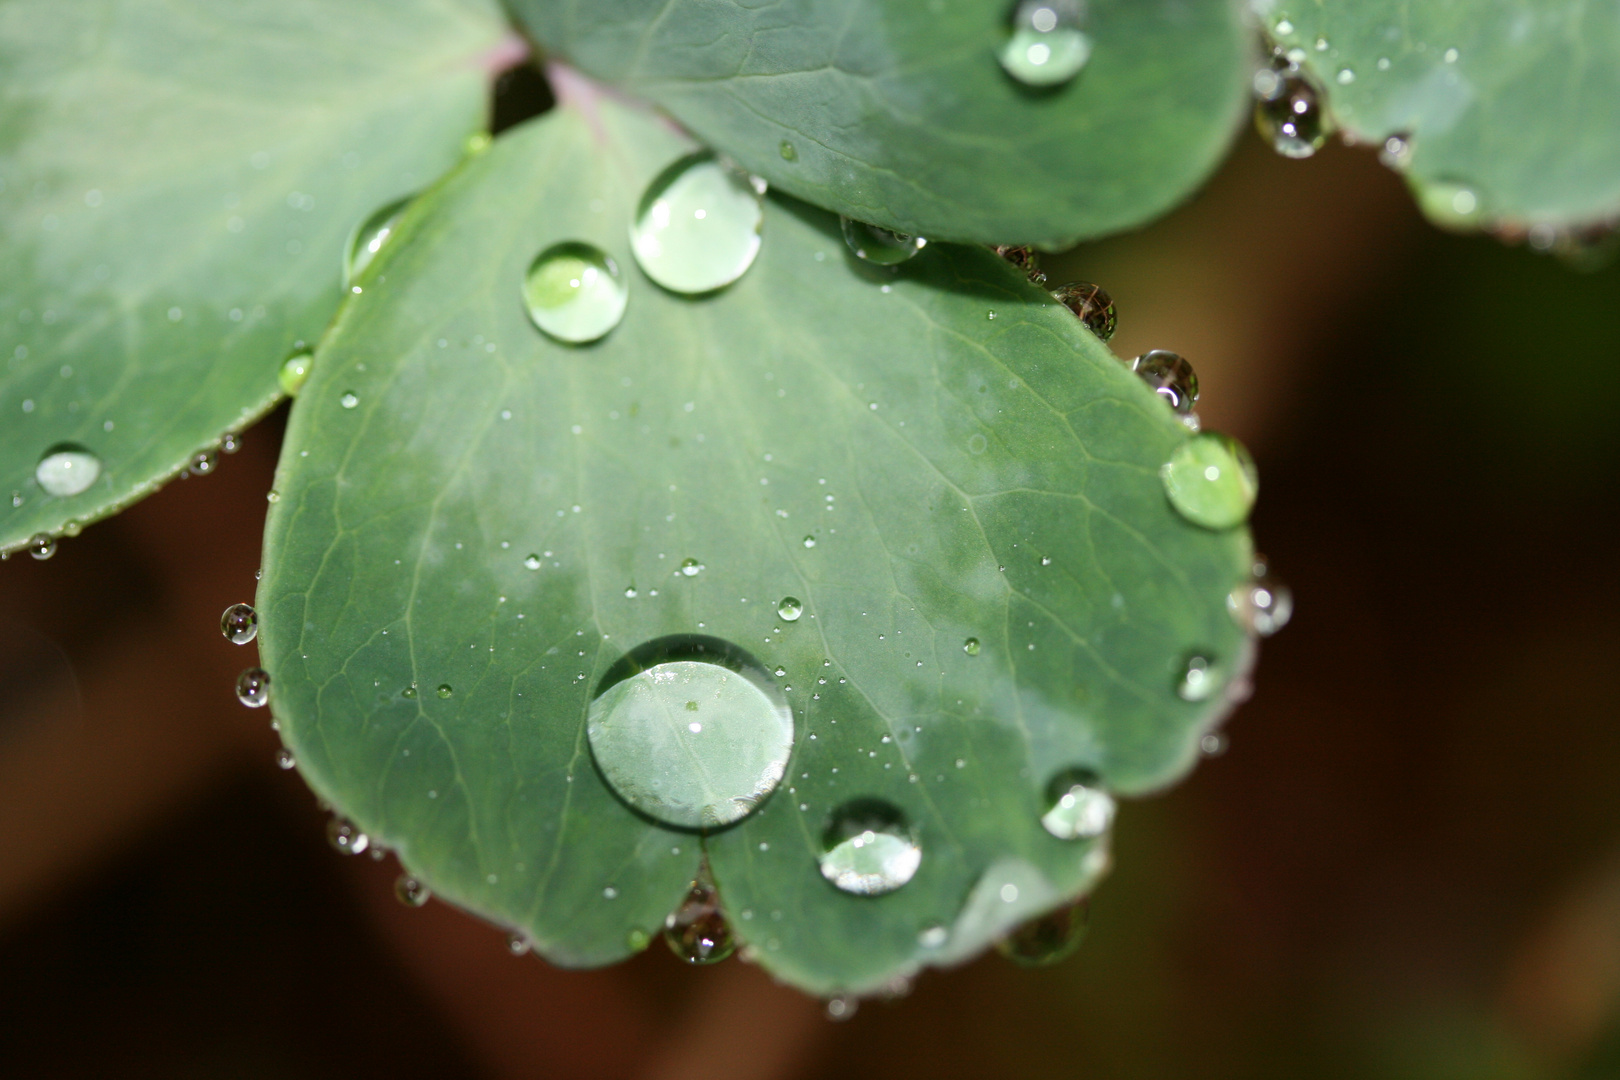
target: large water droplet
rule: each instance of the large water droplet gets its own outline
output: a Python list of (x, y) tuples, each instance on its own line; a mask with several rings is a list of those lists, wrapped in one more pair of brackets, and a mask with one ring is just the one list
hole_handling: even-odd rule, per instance
[(77, 495), (87, 490), (100, 475), (103, 465), (97, 456), (84, 448), (73, 444), (62, 444), (49, 449), (36, 466), (35, 477), (41, 488), (50, 496), (65, 497)]
[(370, 845), (370, 838), (353, 823), (340, 816), (334, 816), (328, 820), (327, 831), (327, 839), (332, 848), (342, 854), (349, 855), (357, 855), (363, 853)]
[(903, 814), (891, 804), (874, 799), (860, 799), (845, 804), (835, 810), (823, 836), (824, 851), (820, 858), (821, 873), (840, 890), (857, 895), (876, 896), (898, 889), (912, 879), (920, 864), (922, 852)]
[(268, 673), (261, 668), (251, 668), (241, 672), (236, 684), (236, 694), (240, 702), (247, 707), (254, 708), (263, 707), (268, 701), (271, 678)]
[(567, 343), (585, 343), (601, 339), (621, 321), (629, 294), (616, 262), (603, 251), (586, 243), (569, 241), (549, 246), (533, 260), (523, 280), (522, 293), (527, 310), (536, 326), (551, 337)]
[(849, 249), (861, 260), (878, 265), (894, 265), (907, 261), (917, 254), (928, 243), (924, 238), (840, 216), (842, 232)]
[(803, 610), (803, 604), (795, 597), (789, 596), (784, 598), (778, 603), (777, 610), (779, 617), (788, 622), (796, 621), (801, 617)]
[(301, 347), (292, 352), (283, 362), (278, 373), (278, 382), (282, 390), (290, 397), (295, 397), (307, 380), (313, 361), (313, 352), (306, 347)]
[(1042, 825), (1053, 836), (1066, 840), (1095, 838), (1107, 832), (1112, 824), (1116, 808), (1113, 797), (1105, 790), (1096, 774), (1089, 770), (1076, 768), (1062, 771), (1047, 785), (1048, 808), (1041, 818)]
[(57, 547), (55, 538), (46, 533), (35, 533), (26, 544), (31, 556), (37, 560), (45, 560), (50, 558), (55, 554)]
[(409, 907), (420, 907), (426, 904), (431, 897), (430, 890), (419, 880), (408, 874), (402, 874), (396, 880), (394, 888), (396, 898), (403, 904)]
[(1178, 354), (1165, 350), (1152, 350), (1135, 358), (1131, 369), (1179, 414), (1188, 414), (1199, 397), (1198, 381), (1192, 365)]
[(344, 270), (344, 284), (347, 289), (359, 277), (374, 259), (391, 236), (410, 201), (411, 195), (383, 206), (364, 219), (351, 236), (346, 251)]
[(675, 955), (690, 964), (709, 964), (724, 960), (735, 950), (731, 931), (720, 909), (717, 893), (713, 886), (702, 880), (695, 880), (679, 907), (666, 917), (663, 934), (666, 942)]
[(1311, 81), (1293, 66), (1261, 69), (1254, 77), (1255, 121), (1257, 128), (1279, 154), (1296, 159), (1310, 157), (1323, 145), (1329, 132), (1329, 125), (1322, 107), (1320, 93)]
[(1088, 924), (1089, 900), (1082, 899), (1022, 924), (997, 943), (997, 949), (1002, 956), (1024, 966), (1043, 966), (1056, 963), (1066, 958), (1075, 951), (1085, 936)]
[(1041, 87), (1055, 86), (1070, 80), (1082, 70), (1091, 55), (1092, 41), (1083, 30), (1086, 10), (1084, 0), (1022, 0), (1014, 9), (1010, 20), (1011, 34), (999, 53), (1000, 62), (1009, 75), (1025, 85)]
[(589, 711), (586, 731), (595, 762), (611, 788), (632, 807), (665, 824), (690, 828), (707, 828), (729, 824), (749, 814), (781, 781), (794, 740), (793, 722), (783, 694), (756, 661), (736, 647), (712, 638), (665, 638), (640, 647), (615, 665)]
[(257, 613), (249, 604), (238, 603), (226, 608), (221, 617), (221, 630), (224, 637), (235, 644), (241, 645), (250, 643), (255, 639), (257, 632)]
[(1054, 299), (1068, 307), (1092, 333), (1105, 342), (1113, 337), (1117, 324), (1117, 308), (1109, 293), (1098, 285), (1085, 282), (1071, 282), (1059, 286), (1050, 293)]
[(1161, 468), (1161, 478), (1170, 502), (1186, 520), (1206, 528), (1219, 530), (1235, 527), (1247, 519), (1258, 492), (1258, 473), (1252, 458), (1242, 444), (1229, 436), (1216, 433), (1204, 433), (1187, 439), (1176, 447), (1169, 462)]
[(1228, 608), (1239, 625), (1249, 632), (1267, 638), (1284, 627), (1291, 618), (1293, 607), (1292, 593), (1288, 586), (1270, 573), (1268, 564), (1263, 557), (1256, 557), (1251, 578), (1233, 589), (1228, 596)]
[(748, 177), (722, 164), (712, 152), (704, 151), (676, 160), (653, 180), (640, 201), (630, 236), (636, 260), (648, 277), (660, 285), (677, 293), (702, 294), (735, 282), (752, 264), (760, 248), (763, 219), (763, 195)]

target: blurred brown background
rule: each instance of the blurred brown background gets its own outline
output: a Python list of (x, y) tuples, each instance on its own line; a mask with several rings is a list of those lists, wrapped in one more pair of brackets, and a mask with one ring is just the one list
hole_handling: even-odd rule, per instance
[[(1165, 795), (1125, 806), (1117, 831), (1117, 869), (1095, 898), (1088, 941), (1063, 965), (1031, 972), (989, 956), (958, 972), (923, 975), (908, 998), (865, 1005), (845, 1024), (738, 961), (688, 971), (660, 945), (617, 969), (576, 974), (508, 954), (501, 933), (438, 903), (412, 911), (392, 899), (393, 864), (331, 853), (313, 799), (294, 774), (278, 771), (268, 715), (237, 706), (230, 685), (252, 655), (218, 635), (219, 611), (250, 596), (281, 417), (258, 426), (211, 477), (186, 480), (62, 545), (54, 560), (0, 565), (0, 1075), (23, 1077), (561, 1077), (744, 1080), (930, 1077), (1600, 1079), (1620, 1076), (1620, 568), (1612, 550), (1620, 517), (1620, 268), (1579, 274), (1544, 256), (1430, 229), (1370, 152), (1333, 146), (1305, 163), (1274, 158), (1251, 134), (1197, 200), (1147, 231), (1045, 259), (1054, 280), (1099, 280), (1120, 303), (1119, 355), (1171, 347), (1198, 366), (1205, 424), (1243, 437), (1262, 465), (1257, 541), (1298, 596), (1295, 621), (1265, 647), (1254, 698), (1230, 722), (1230, 748)], [(544, 93), (524, 74), (503, 82), (502, 117), (533, 109)]]

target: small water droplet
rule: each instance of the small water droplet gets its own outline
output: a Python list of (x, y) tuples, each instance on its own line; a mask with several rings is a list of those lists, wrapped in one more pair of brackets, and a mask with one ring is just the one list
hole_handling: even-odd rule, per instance
[(345, 818), (334, 815), (328, 821), (326, 833), (329, 845), (340, 854), (349, 855), (357, 855), (366, 851), (370, 845), (370, 838), (352, 822)]
[(1217, 757), (1225, 753), (1228, 745), (1228, 741), (1225, 735), (1217, 733), (1210, 733), (1201, 737), (1199, 745), (1201, 753), (1207, 757)]
[(1111, 339), (1117, 327), (1117, 307), (1107, 291), (1095, 284), (1084, 282), (1071, 282), (1059, 286), (1051, 292), (1053, 298), (1067, 307), (1092, 333), (1105, 342)]
[(1232, 590), (1228, 597), (1228, 608), (1239, 625), (1249, 632), (1267, 638), (1284, 627), (1290, 620), (1293, 609), (1292, 593), (1288, 586), (1269, 573), (1268, 565), (1262, 557), (1255, 560), (1252, 577)]
[(408, 699), (412, 699), (416, 698), (418, 692), (415, 684), (408, 686), (402, 690), (402, 696)]
[(525, 557), (524, 562), (525, 567), (531, 570), (537, 570), (541, 567), (542, 563), (541, 557), (535, 553), (531, 553)]
[(695, 577), (704, 569), (704, 565), (694, 558), (687, 558), (682, 561), (679, 570), (680, 574), (687, 577)]
[(35, 479), (48, 496), (67, 497), (77, 495), (87, 490), (99, 476), (102, 470), (101, 460), (93, 453), (76, 444), (60, 444), (49, 449), (36, 465)]
[(1038, 256), (1031, 247), (1020, 245), (996, 245), (993, 249), (996, 254), (1022, 271), (1031, 282), (1038, 285), (1046, 282), (1047, 276), (1040, 268)]
[(409, 907), (420, 907), (426, 904), (431, 897), (429, 889), (419, 880), (408, 874), (402, 874), (396, 880), (394, 886), (395, 895), (399, 902)]
[(243, 645), (253, 641), (257, 633), (257, 612), (247, 603), (238, 603), (230, 606), (223, 612), (220, 625), (223, 636), (234, 644)]
[(970, 656), (976, 656), (980, 654), (981, 650), (981, 644), (978, 638), (970, 637), (965, 640), (963, 647), (965, 653)]
[(1354, 82), (1356, 77), (1353, 69), (1347, 67), (1339, 70), (1336, 76), (1337, 83), (1341, 85), (1348, 85)]
[(1415, 185), (1419, 205), (1429, 219), (1440, 226), (1461, 231), (1476, 228), (1482, 216), (1483, 202), (1477, 189), (1466, 184), (1442, 181)]
[(1242, 444), (1229, 436), (1216, 433), (1203, 433), (1187, 439), (1177, 446), (1170, 459), (1161, 469), (1161, 478), (1170, 502), (1185, 519), (1199, 526), (1216, 530), (1232, 528), (1246, 520), (1253, 506), (1258, 490), (1258, 473), (1252, 458)]
[(803, 610), (803, 605), (797, 598), (789, 596), (783, 598), (777, 606), (777, 612), (784, 621), (793, 622), (800, 618)]
[(436, 692), (438, 697), (442, 699), (447, 699), (451, 697), (453, 693), (453, 689), (449, 683), (439, 685)]
[(571, 241), (549, 246), (534, 259), (523, 278), (522, 293), (528, 314), (538, 328), (554, 339), (567, 343), (588, 343), (602, 338), (621, 321), (628, 299), (628, 289), (615, 260), (599, 249), (586, 243)]
[(344, 409), (354, 409), (358, 404), (360, 399), (354, 391), (350, 390), (344, 392), (340, 397), (340, 403)]
[(693, 882), (687, 895), (678, 907), (665, 918), (663, 936), (671, 951), (682, 960), (695, 965), (716, 963), (729, 957), (734, 949), (734, 938), (720, 908), (717, 892), (712, 885), (701, 879)]
[(407, 196), (379, 208), (361, 222), (349, 239), (344, 264), (344, 286), (349, 287), (368, 267), (394, 232), (411, 198)]
[(290, 750), (283, 748), (277, 751), (276, 759), (276, 763), (279, 768), (283, 770), (290, 770), (296, 767), (296, 757)]
[(779, 154), (784, 161), (793, 162), (797, 160), (798, 156), (796, 149), (790, 141), (782, 140), (779, 146)]
[(250, 668), (240, 674), (236, 683), (236, 694), (239, 701), (245, 706), (252, 708), (259, 708), (267, 704), (271, 679), (268, 673), (261, 668)]
[(633, 599), (637, 597), (638, 591), (634, 585), (626, 587), (623, 594), (626, 599)]
[(1180, 355), (1166, 350), (1152, 350), (1135, 358), (1131, 369), (1179, 414), (1190, 413), (1199, 395), (1198, 381), (1192, 365)]
[(1216, 691), (1220, 682), (1218, 670), (1210, 657), (1203, 653), (1192, 653), (1187, 656), (1182, 665), (1181, 672), (1175, 683), (1176, 695), (1188, 702), (1199, 702), (1209, 699)]
[(51, 558), (57, 550), (57, 543), (55, 538), (46, 533), (41, 532), (33, 535), (27, 543), (27, 548), (31, 556), (37, 560), (45, 560)]
[(188, 463), (187, 470), (188, 474), (194, 476), (205, 476), (211, 474), (217, 467), (218, 459), (216, 450), (205, 450), (194, 454)]
[(807, 550), (815, 547), (817, 542), (813, 536), (806, 535), (803, 540), (803, 545)]
[(1387, 167), (1399, 172), (1404, 172), (1411, 164), (1413, 149), (1410, 139), (1401, 133), (1387, 137), (1378, 152), (1379, 161)]
[(221, 438), (218, 449), (222, 453), (229, 455), (237, 453), (241, 449), (242, 441), (240, 434), (233, 432), (227, 432)]
[(920, 865), (922, 851), (901, 811), (889, 803), (873, 799), (859, 799), (843, 805), (835, 810), (823, 834), (824, 853), (819, 857), (822, 875), (842, 891), (858, 895), (876, 896), (894, 891), (911, 880)]
[(840, 216), (842, 232), (848, 248), (858, 259), (877, 265), (896, 265), (914, 257), (928, 243), (924, 238)]
[(528, 938), (518, 931), (510, 931), (506, 937), (506, 945), (510, 954), (514, 956), (523, 956), (530, 952), (532, 946)]
[(1041, 819), (1042, 826), (1052, 835), (1062, 840), (1091, 839), (1106, 833), (1112, 825), (1116, 807), (1113, 797), (1108, 793), (1095, 773), (1087, 769), (1076, 768), (1062, 771), (1051, 780), (1047, 788), (1047, 809)]
[(1330, 126), (1321, 104), (1321, 93), (1303, 73), (1290, 66), (1282, 70), (1263, 69), (1254, 77), (1256, 127), (1280, 155), (1298, 159), (1312, 156), (1325, 142)]
[(310, 349), (301, 347), (293, 351), (283, 362), (278, 372), (278, 381), (284, 393), (294, 398), (307, 380), (313, 361), (313, 353)]
[(743, 174), (722, 164), (712, 152), (703, 151), (681, 158), (666, 168), (650, 183), (639, 204), (629, 238), (637, 261), (649, 278), (669, 290), (685, 294), (703, 294), (733, 283), (751, 266), (760, 248), (763, 219), (763, 193)]
[(1023, 84), (1038, 87), (1051, 87), (1067, 82), (1076, 76), (1088, 62), (1092, 49), (1091, 39), (1083, 30), (1086, 10), (1084, 0), (1022, 0), (1013, 10), (1010, 19), (1011, 33), (999, 52), (1000, 62), (1009, 75)]
[(948, 939), (949, 935), (948, 929), (942, 924), (931, 924), (918, 933), (918, 944), (925, 949), (936, 949), (944, 945)]
[(1089, 915), (1089, 900), (1083, 899), (1048, 912), (1019, 926), (997, 943), (997, 950), (1003, 956), (1023, 966), (1044, 966), (1056, 963), (1070, 956), (1078, 947), (1085, 936)]

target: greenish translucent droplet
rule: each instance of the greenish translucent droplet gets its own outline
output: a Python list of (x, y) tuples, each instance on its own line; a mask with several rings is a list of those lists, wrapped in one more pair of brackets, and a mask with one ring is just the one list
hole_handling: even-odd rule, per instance
[(704, 568), (703, 564), (694, 558), (687, 558), (682, 561), (679, 568), (680, 574), (687, 577), (696, 577)]
[(1068, 769), (1055, 776), (1048, 786), (1048, 808), (1041, 818), (1042, 825), (1050, 834), (1064, 840), (1089, 839), (1103, 835), (1111, 827), (1116, 809), (1113, 797), (1105, 790), (1097, 776), (1088, 769)]
[[(793, 743), (793, 722), (784, 700), (767, 675), (751, 666), (745, 671), (708, 659), (688, 658), (655, 663), (609, 686), (590, 706), (586, 731), (597, 767), (610, 787), (632, 807), (665, 824), (689, 828), (721, 827), (748, 815), (776, 786), (783, 775)], [(708, 654), (722, 659), (723, 650)]]
[(1228, 608), (1236, 621), (1246, 632), (1267, 638), (1284, 627), (1292, 617), (1293, 597), (1290, 587), (1270, 573), (1268, 564), (1264, 557), (1257, 556), (1254, 562), (1251, 578), (1233, 589), (1228, 596)]
[(894, 891), (910, 881), (920, 866), (922, 851), (902, 812), (890, 804), (879, 800), (859, 799), (840, 806), (833, 814), (823, 835), (824, 851), (820, 858), (820, 868), (824, 877), (842, 891), (858, 895), (874, 896)]
[(550, 336), (566, 343), (585, 343), (601, 339), (621, 321), (627, 302), (629, 292), (615, 261), (602, 250), (586, 243), (570, 241), (549, 246), (533, 260), (524, 278), (522, 292), (527, 311), (537, 327)]
[(999, 56), (1002, 67), (1015, 79), (1029, 86), (1046, 87), (1062, 84), (1074, 78), (1088, 62), (1092, 49), (1091, 39), (1083, 30), (1085, 7), (1083, 0), (1023, 0), (1014, 8), (1011, 18), (1011, 34), (1002, 47)]
[(1176, 695), (1189, 702), (1198, 702), (1209, 700), (1221, 686), (1221, 674), (1213, 659), (1204, 653), (1192, 653), (1185, 658), (1175, 684)]
[(861, 260), (878, 265), (894, 265), (907, 261), (917, 254), (928, 243), (924, 238), (865, 223), (846, 217), (840, 217), (842, 231), (848, 248)]
[(41, 488), (50, 496), (67, 497), (77, 495), (89, 489), (102, 472), (102, 462), (96, 455), (84, 448), (73, 444), (60, 444), (47, 451), (36, 465), (35, 478)]
[(441, 684), (436, 691), (438, 697), (442, 699), (447, 699), (451, 697), (453, 693), (453, 689), (450, 684)]
[(652, 181), (640, 201), (630, 236), (636, 260), (647, 276), (663, 287), (682, 294), (702, 294), (735, 282), (751, 265), (760, 249), (763, 218), (763, 190), (748, 177), (722, 164), (711, 151), (685, 156), (669, 166)]
[(1484, 215), (1484, 200), (1477, 189), (1467, 184), (1439, 181), (1425, 183), (1413, 181), (1412, 187), (1421, 209), (1430, 220), (1441, 227), (1458, 231), (1469, 231), (1479, 228)]
[(313, 352), (305, 347), (296, 350), (284, 360), (278, 374), (278, 381), (284, 393), (291, 397), (296, 396), (308, 378), (313, 361)]
[(360, 277), (392, 235), (412, 196), (408, 196), (383, 206), (364, 219), (351, 236), (346, 251), (344, 270), (344, 284), (346, 288)]
[(1188, 521), (1206, 528), (1218, 530), (1235, 527), (1246, 520), (1254, 504), (1258, 489), (1257, 468), (1247, 450), (1235, 439), (1219, 433), (1203, 433), (1179, 443), (1169, 461), (1161, 469), (1161, 478), (1172, 506)]
[(779, 151), (781, 158), (786, 161), (792, 162), (797, 160), (798, 156), (796, 149), (791, 142), (784, 140), (780, 144)]
[(800, 618), (803, 610), (803, 605), (797, 598), (789, 596), (782, 599), (779, 603), (777, 609), (779, 616), (785, 621), (791, 622), (796, 621)]
[(1087, 900), (1082, 899), (1022, 924), (997, 943), (997, 950), (1003, 956), (1023, 966), (1044, 966), (1056, 963), (1070, 956), (1084, 939), (1088, 925), (1089, 905)]
[(970, 637), (965, 640), (963, 648), (965, 653), (970, 656), (977, 656), (981, 651), (981, 644), (978, 638)]
[(353, 390), (347, 390), (341, 395), (339, 400), (341, 405), (344, 409), (354, 409), (359, 403), (359, 397)]

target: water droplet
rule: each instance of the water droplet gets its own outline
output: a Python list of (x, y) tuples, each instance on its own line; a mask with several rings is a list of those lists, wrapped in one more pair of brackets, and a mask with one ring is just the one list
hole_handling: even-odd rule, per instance
[(638, 591), (634, 585), (626, 587), (623, 594), (626, 599), (633, 599), (637, 597)]
[(241, 645), (250, 643), (255, 639), (257, 632), (257, 613), (249, 604), (238, 603), (226, 608), (221, 617), (221, 629), (223, 636), (234, 644)]
[(438, 697), (442, 699), (447, 699), (451, 697), (453, 693), (453, 689), (450, 684), (441, 684), (436, 691)]
[(710, 964), (724, 960), (734, 952), (734, 941), (729, 927), (720, 909), (717, 893), (713, 886), (702, 880), (696, 880), (679, 906), (666, 917), (663, 932), (664, 939), (675, 956), (691, 964)]
[(278, 373), (278, 381), (284, 393), (294, 398), (307, 380), (313, 361), (313, 352), (307, 348), (298, 348), (283, 361)]
[(931, 924), (918, 933), (918, 944), (927, 949), (936, 949), (944, 945), (949, 938), (949, 930), (942, 924)]
[(694, 577), (701, 572), (704, 566), (694, 558), (686, 558), (680, 565), (679, 571), (683, 576), (690, 577)]
[(1014, 8), (1010, 21), (1011, 34), (1002, 47), (998, 57), (1003, 67), (1015, 80), (1030, 86), (1049, 87), (1064, 83), (1075, 77), (1088, 62), (1093, 44), (1083, 29), (1085, 10), (1084, 0), (1023, 0)]
[(894, 265), (907, 261), (917, 254), (928, 243), (924, 238), (840, 216), (844, 239), (851, 252), (859, 259), (877, 265)]
[(1229, 742), (1225, 735), (1217, 733), (1210, 733), (1202, 736), (1199, 743), (1201, 753), (1207, 757), (1217, 757), (1225, 753)]
[(240, 434), (232, 432), (227, 432), (221, 438), (218, 449), (222, 453), (229, 455), (235, 454), (241, 449), (242, 441)]
[(1020, 925), (997, 943), (998, 953), (1023, 966), (1043, 966), (1056, 963), (1068, 957), (1076, 950), (1086, 934), (1089, 914), (1089, 900), (1083, 899), (1054, 910)]
[(402, 696), (408, 699), (416, 699), (418, 691), (415, 685), (410, 685), (402, 690)]
[(328, 820), (326, 834), (329, 845), (340, 854), (349, 855), (357, 855), (366, 851), (370, 845), (370, 838), (352, 822), (345, 818), (335, 815)]
[(292, 751), (283, 747), (277, 752), (276, 759), (276, 763), (279, 768), (283, 770), (290, 770), (296, 767), (296, 758)]
[(752, 264), (760, 247), (763, 218), (763, 195), (746, 176), (722, 164), (711, 151), (686, 156), (671, 164), (650, 183), (639, 204), (630, 237), (637, 262), (650, 279), (673, 292), (699, 295), (735, 282)]
[(215, 471), (218, 462), (217, 451), (213, 450), (206, 450), (194, 454), (188, 463), (187, 470), (188, 474), (194, 476), (206, 476)]
[(1339, 70), (1336, 76), (1337, 83), (1341, 85), (1348, 85), (1354, 82), (1356, 77), (1353, 69), (1347, 67)]
[(791, 142), (784, 140), (780, 143), (779, 150), (780, 156), (784, 161), (793, 162), (797, 160), (798, 156), (796, 149)]
[(838, 995), (828, 999), (825, 1003), (824, 1010), (825, 1014), (829, 1020), (837, 1022), (849, 1020), (856, 1014), (859, 1004), (858, 999), (852, 996)]
[(1256, 558), (1251, 579), (1233, 589), (1228, 597), (1228, 608), (1239, 625), (1249, 632), (1267, 638), (1284, 627), (1290, 620), (1293, 608), (1292, 592), (1287, 585), (1271, 575), (1265, 560)]
[(344, 287), (349, 287), (365, 270), (372, 262), (393, 233), (412, 197), (408, 196), (383, 206), (364, 219), (351, 236), (347, 247), (344, 268)]
[(782, 598), (777, 607), (777, 612), (782, 619), (789, 622), (797, 621), (801, 616), (804, 607), (797, 598), (789, 596)]
[(60, 444), (49, 449), (36, 466), (35, 477), (41, 488), (50, 496), (67, 497), (77, 495), (87, 490), (100, 475), (103, 465), (97, 456), (84, 448), (73, 444)]
[(27, 543), (27, 548), (31, 556), (37, 560), (45, 560), (51, 558), (57, 550), (57, 543), (55, 538), (46, 533), (41, 532), (33, 535)]
[(395, 895), (399, 902), (409, 907), (420, 907), (426, 904), (431, 897), (429, 889), (419, 880), (408, 874), (402, 874), (396, 880), (394, 887)]
[(1379, 151), (1378, 155), (1380, 162), (1387, 167), (1399, 172), (1404, 171), (1410, 166), (1413, 152), (1413, 148), (1409, 138), (1399, 133), (1386, 138)]
[(970, 637), (965, 640), (963, 647), (965, 653), (970, 656), (976, 656), (980, 654), (981, 650), (981, 642), (975, 637)]
[(1152, 350), (1135, 358), (1131, 369), (1179, 414), (1190, 413), (1199, 395), (1198, 381), (1192, 365), (1178, 354), (1165, 350)]
[(1467, 184), (1441, 181), (1414, 186), (1421, 208), (1431, 221), (1445, 228), (1467, 230), (1477, 227), (1484, 208), (1479, 192)]
[(815, 547), (817, 543), (813, 536), (806, 535), (803, 540), (803, 545), (807, 550)]
[(559, 242), (541, 252), (530, 265), (521, 287), (528, 314), (538, 328), (553, 338), (566, 343), (588, 343), (602, 338), (620, 322), (627, 304), (628, 289), (615, 261), (602, 250), (583, 242)]
[(1220, 682), (1218, 670), (1210, 657), (1202, 653), (1192, 653), (1184, 660), (1181, 672), (1175, 684), (1176, 695), (1188, 702), (1197, 702), (1209, 699), (1215, 692)]
[(891, 804), (873, 799), (858, 799), (836, 809), (823, 835), (824, 851), (819, 860), (822, 875), (845, 893), (870, 896), (881, 895), (899, 888), (912, 879), (920, 864), (922, 852), (902, 813)]
[(996, 254), (1022, 271), (1033, 284), (1044, 284), (1047, 276), (1040, 268), (1037, 254), (1030, 247), (1021, 245), (996, 245), (993, 250)]
[(1170, 502), (1185, 519), (1199, 526), (1217, 530), (1235, 527), (1247, 519), (1258, 492), (1258, 473), (1252, 458), (1242, 444), (1229, 436), (1216, 433), (1204, 433), (1189, 438), (1177, 446), (1168, 462), (1161, 469), (1161, 478)]
[(1310, 157), (1323, 145), (1329, 132), (1329, 125), (1321, 104), (1321, 94), (1310, 80), (1296, 69), (1290, 67), (1284, 70), (1263, 69), (1254, 77), (1256, 127), (1280, 155), (1297, 159)]
[(518, 931), (511, 931), (506, 938), (506, 943), (509, 953), (514, 956), (523, 956), (530, 952), (532, 946), (528, 938)]
[(793, 721), (782, 692), (752, 658), (728, 643), (706, 638), (674, 638), (647, 643), (615, 666), (625, 676), (611, 683), (590, 705), (586, 731), (596, 765), (610, 787), (632, 807), (663, 823), (688, 828), (722, 826), (746, 817), (781, 781), (794, 740)]
[(271, 680), (269, 674), (261, 668), (250, 668), (240, 674), (236, 683), (236, 694), (240, 702), (247, 707), (256, 708), (264, 706), (268, 701), (270, 684)]
[(542, 561), (539, 555), (534, 552), (525, 557), (524, 562), (525, 567), (531, 570), (537, 570), (542, 566)]
[(340, 403), (344, 409), (354, 409), (358, 404), (360, 399), (354, 391), (350, 390), (344, 392), (340, 397)]
[(1096, 774), (1090, 770), (1077, 768), (1063, 771), (1054, 777), (1047, 787), (1048, 808), (1041, 818), (1042, 825), (1051, 835), (1064, 840), (1095, 838), (1107, 832), (1112, 824), (1116, 808), (1114, 799), (1104, 788)]
[(1111, 339), (1117, 326), (1117, 307), (1108, 292), (1095, 284), (1083, 282), (1071, 282), (1059, 286), (1050, 293), (1054, 299), (1068, 307), (1092, 333), (1105, 342)]

